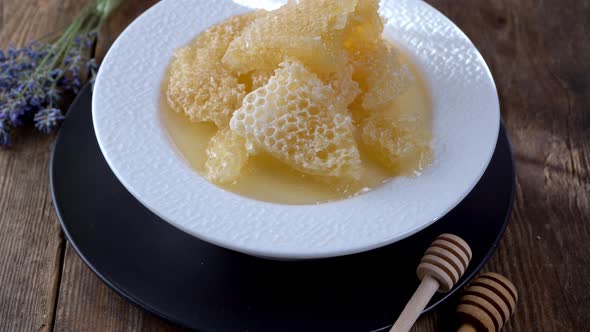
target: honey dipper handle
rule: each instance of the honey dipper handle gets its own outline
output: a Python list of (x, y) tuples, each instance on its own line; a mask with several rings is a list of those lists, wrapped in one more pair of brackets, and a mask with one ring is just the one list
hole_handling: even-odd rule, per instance
[(461, 326), (457, 332), (477, 332), (476, 328), (473, 326), (469, 324), (465, 324)]
[(406, 305), (404, 309), (391, 329), (390, 332), (408, 332), (412, 327), (432, 297), (439, 288), (439, 284), (437, 280), (428, 275), (426, 275), (412, 297)]

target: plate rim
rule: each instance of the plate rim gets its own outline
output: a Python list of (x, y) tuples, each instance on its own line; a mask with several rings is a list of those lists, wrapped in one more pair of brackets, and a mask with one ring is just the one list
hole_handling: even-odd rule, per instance
[[(197, 226), (180, 221), (178, 217), (172, 219), (170, 210), (165, 211), (152, 205), (154, 199), (148, 200), (138, 191), (137, 187), (129, 183), (127, 178), (120, 173), (120, 169), (110, 157), (109, 148), (105, 148), (105, 144), (101, 137), (101, 131), (97, 125), (97, 115), (96, 98), (93, 98), (93, 111), (92, 116), (99, 145), (110, 167), (119, 180), (133, 196), (156, 215), (174, 226), (191, 235), (219, 246), (259, 257), (270, 257), (282, 259), (311, 259), (332, 257), (346, 255), (370, 250), (390, 244), (410, 236), (434, 223), (459, 204), (471, 191), (481, 178), (487, 168), (495, 150), (495, 145), (490, 147), (485, 167), (481, 167), (478, 174), (473, 176), (475, 181), (464, 187), (461, 193), (457, 195), (453, 201), (440, 211), (427, 222), (409, 227), (393, 236), (384, 236), (378, 241), (374, 239), (354, 242), (354, 246), (332, 245), (319, 246), (311, 245), (312, 250), (304, 246), (302, 241), (297, 248), (290, 246), (281, 247), (253, 242), (233, 241), (218, 234), (213, 234), (201, 225)], [(461, 29), (443, 14), (428, 4), (421, 1), (415, 1), (405, 0), (409, 3), (419, 3), (426, 6), (432, 11), (443, 18), (447, 24), (454, 29), (463, 38), (468, 41), (475, 51), (493, 88), (495, 95), (497, 118), (500, 119), (499, 99), (496, 85), (488, 65), (477, 48)], [(496, 128), (495, 141), (497, 142), (499, 132), (500, 120), (495, 124), (490, 124)], [(163, 1), (150, 8), (146, 13), (166, 3), (171, 1)], [(101, 71), (98, 72), (97, 84), (101, 83)], [(269, 203), (259, 202), (255, 205), (263, 206)], [(246, 203), (253, 200), (245, 198), (240, 198)], [(135, 20), (126, 31), (139, 21)], [(235, 195), (224, 192), (225, 197)], [(338, 202), (322, 204), (323, 207)], [(104, 59), (108, 59), (113, 47)], [(344, 200), (350, 201), (358, 198)], [(119, 37), (115, 43), (120, 41)], [(301, 208), (306, 206), (295, 206)], [(361, 195), (366, 196), (372, 193)], [(308, 242), (304, 243), (309, 246)]]
[[(153, 316), (180, 327), (192, 330), (198, 330), (197, 328), (189, 326), (167, 315), (161, 311), (147, 304), (121, 287), (113, 280), (102, 273), (95, 267), (90, 258), (86, 257), (83, 250), (79, 247), (75, 239), (70, 232), (68, 227), (68, 223), (62, 215), (60, 207), (60, 200), (57, 199), (54, 178), (57, 172), (54, 167), (58, 146), (63, 139), (63, 133), (59, 130), (52, 147), (48, 169), (52, 204), (55, 209), (58, 220), (66, 238), (67, 239), (77, 255), (92, 272), (115, 293), (129, 303)], [(473, 270), (470, 274), (465, 274), (449, 292), (444, 294), (438, 301), (433, 302), (429, 302), (422, 314), (430, 312), (454, 295), (458, 292), (476, 276), (487, 263), (496, 251), (499, 243), (504, 234), (511, 219), (514, 206), (515, 191), (516, 181), (515, 177), (516, 173), (512, 144), (506, 128), (502, 122), (500, 131), (506, 140), (507, 147), (510, 158), (510, 180), (511, 185), (509, 197), (509, 203), (504, 216), (501, 227), (491, 246), (484, 255), (480, 263), (474, 266)], [(88, 83), (75, 98), (66, 114), (66, 124), (69, 115), (73, 109), (77, 108), (83, 99), (87, 98), (86, 94), (92, 94), (91, 87)], [(385, 331), (391, 327), (393, 323), (392, 324), (370, 331), (375, 332)], [(117, 179), (123, 190), (127, 190), (123, 184)], [(204, 241), (195, 237), (193, 241)], [(173, 227), (171, 223), (166, 223), (170, 226)], [(144, 205), (143, 208), (149, 210)]]

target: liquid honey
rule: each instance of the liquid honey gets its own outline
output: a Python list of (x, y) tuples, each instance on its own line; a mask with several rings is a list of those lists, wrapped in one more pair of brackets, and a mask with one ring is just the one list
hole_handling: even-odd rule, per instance
[[(426, 148), (414, 160), (407, 160), (394, 171), (388, 170), (379, 165), (366, 151), (360, 150), (364, 169), (360, 181), (348, 184), (323, 182), (296, 171), (270, 156), (262, 154), (250, 157), (248, 163), (237, 182), (219, 187), (252, 199), (282, 204), (316, 204), (348, 198), (378, 187), (394, 176), (416, 176), (431, 163), (432, 155), (430, 149)], [(205, 174), (204, 164), (207, 159), (206, 151), (209, 140), (217, 131), (217, 127), (209, 123), (191, 123), (186, 115), (174, 112), (167, 105), (165, 97), (161, 98), (162, 109), (161, 118), (171, 140), (187, 163), (198, 173)], [(401, 55), (403, 60), (409, 67), (416, 79), (407, 91), (396, 99), (395, 106), (398, 112), (409, 114), (422, 120), (419, 127), (422, 132), (417, 134), (430, 136), (431, 109), (430, 98), (423, 79), (416, 67), (407, 56)]]

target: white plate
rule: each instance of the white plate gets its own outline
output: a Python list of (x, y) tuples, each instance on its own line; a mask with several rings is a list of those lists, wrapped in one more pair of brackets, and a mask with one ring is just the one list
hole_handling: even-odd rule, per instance
[(257, 256), (287, 259), (319, 258), (360, 252), (382, 246), (404, 238), (432, 224), (460, 202), (471, 190), (483, 174), (492, 156), (498, 135), (500, 118), (498, 97), (492, 76), (481, 55), (465, 35), (447, 18), (424, 2), (415, 0), (400, 0), (382, 1), (382, 14), (389, 19), (384, 33), (408, 51), (422, 71), (432, 96), (433, 108), (433, 145), (435, 160), (432, 166), (419, 177), (412, 178), (400, 177), (371, 192), (350, 199), (318, 205), (291, 206), (260, 202), (229, 193), (208, 182), (191, 168), (176, 151), (162, 127), (159, 108), (160, 84), (174, 49), (185, 45), (201, 31), (230, 16), (248, 11), (252, 7), (276, 8), (280, 1), (230, 0), (166, 0), (157, 4), (132, 23), (115, 42), (104, 59), (95, 84), (93, 100), (93, 122), (100, 147), (108, 163), (120, 181), (144, 205), (163, 219), (184, 231), (208, 242)]

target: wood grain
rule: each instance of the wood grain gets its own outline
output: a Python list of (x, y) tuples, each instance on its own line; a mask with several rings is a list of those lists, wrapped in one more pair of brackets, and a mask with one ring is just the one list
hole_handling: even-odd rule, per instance
[(488, 62), (496, 80), (500, 96), (503, 117), (511, 137), (517, 164), (516, 204), (511, 223), (498, 251), (487, 267), (512, 279), (522, 296), (508, 330), (523, 331), (586, 331), (590, 317), (590, 281), (587, 276), (590, 265), (590, 246), (586, 245), (590, 237), (590, 112), (590, 79), (589, 73), (590, 40), (587, 35), (590, 25), (590, 1), (536, 1), (532, 0), (474, 1), (461, 1), (461, 9), (454, 0), (440, 0), (431, 2), (458, 24), (474, 42)]
[[(15, 132), (12, 150), (0, 152), (0, 304), (0, 331), (50, 331), (53, 321), (61, 268), (61, 259), (64, 243), (52, 206), (49, 189), (48, 164), (53, 136), (40, 134), (30, 128)], [(18, 46), (47, 34), (57, 27), (64, 26), (81, 5), (80, 1), (67, 0), (27, 1), (11, 1), (1, 0), (0, 5), (0, 48), (12, 44)]]
[(147, 314), (129, 303), (117, 295), (96, 276), (82, 261), (68, 243), (65, 255), (63, 277), (61, 283), (57, 313), (54, 331), (90, 332), (127, 331), (150, 331), (167, 332), (182, 331), (182, 329), (164, 322), (159, 319)]
[[(138, 309), (118, 296), (95, 276), (68, 245), (65, 253), (63, 269), (54, 331), (74, 332), (95, 331), (107, 332), (124, 331), (148, 331), (168, 332), (181, 331), (182, 329), (152, 316)], [(136, 0), (126, 0), (102, 28), (96, 51), (96, 57), (102, 58), (114, 40), (131, 21), (158, 1)]]
[(124, 29), (138, 16), (145, 11), (158, 2), (158, 0), (124, 0), (121, 5), (117, 8), (116, 12), (111, 16), (103, 26), (100, 33), (100, 37), (96, 49), (96, 56), (98, 59), (102, 59), (110, 46)]
[[(427, 0), (463, 29), (479, 49), (490, 66), (498, 87), (504, 121), (511, 137), (517, 164), (516, 202), (511, 222), (496, 254), (485, 269), (498, 272), (510, 278), (519, 290), (520, 295), (515, 314), (503, 331), (584, 331), (590, 318), (590, 245), (590, 111), (590, 37), (590, 1), (530, 0), (475, 1), (471, 0)], [(178, 329), (146, 314), (125, 302), (100, 282), (68, 247), (63, 258), (63, 277), (59, 265), (64, 246), (51, 205), (48, 189), (47, 168), (52, 138), (26, 130), (16, 135), (14, 149), (0, 152), (0, 294), (0, 327), (10, 331), (50, 330), (56, 312), (55, 331), (174, 331)], [(0, 0), (0, 46), (4, 47), (10, 43), (21, 44), (65, 25), (84, 0)], [(102, 55), (120, 32), (131, 20), (156, 1), (128, 0), (103, 29), (96, 54)], [(450, 303), (419, 320), (413, 331), (451, 331), (455, 321), (452, 316), (453, 307)]]

